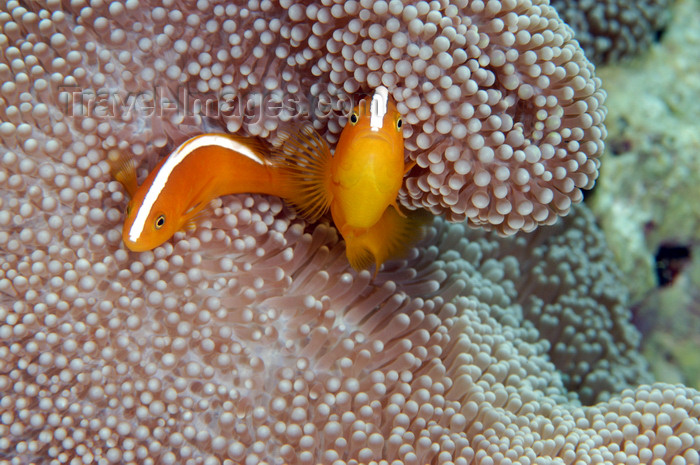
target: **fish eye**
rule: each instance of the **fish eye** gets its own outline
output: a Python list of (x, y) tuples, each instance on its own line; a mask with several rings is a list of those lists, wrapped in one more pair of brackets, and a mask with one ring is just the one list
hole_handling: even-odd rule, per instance
[(396, 122), (396, 127), (399, 132), (402, 128), (402, 119), (399, 117)]
[(157, 229), (161, 229), (163, 226), (165, 222), (165, 215), (160, 214), (162, 215), (158, 216), (155, 222), (155, 228)]
[(350, 117), (350, 121), (353, 125), (356, 124), (357, 124), (359, 117), (357, 113), (358, 112), (353, 112)]

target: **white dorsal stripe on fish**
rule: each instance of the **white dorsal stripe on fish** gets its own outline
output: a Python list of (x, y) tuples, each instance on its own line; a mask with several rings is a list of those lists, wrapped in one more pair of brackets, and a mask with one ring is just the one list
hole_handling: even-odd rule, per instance
[(383, 120), (388, 110), (388, 89), (383, 86), (379, 86), (375, 91), (370, 104), (370, 129), (373, 131), (379, 131), (383, 126)]
[(155, 203), (166, 185), (168, 180), (174, 169), (192, 153), (201, 148), (214, 145), (237, 152), (249, 158), (260, 165), (265, 163), (258, 154), (242, 143), (225, 135), (207, 134), (185, 141), (171, 154), (158, 172), (139, 209), (129, 231), (129, 239), (136, 242), (142, 233)]

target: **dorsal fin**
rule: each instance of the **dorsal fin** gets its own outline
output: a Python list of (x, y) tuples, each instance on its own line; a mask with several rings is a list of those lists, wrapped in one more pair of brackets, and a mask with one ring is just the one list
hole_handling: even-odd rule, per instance
[(292, 128), (288, 131), (279, 131), (272, 154), (282, 169), (284, 181), (288, 184), (287, 191), (291, 193), (286, 199), (304, 218), (311, 222), (315, 222), (328, 211), (332, 200), (332, 194), (330, 188), (330, 162), (332, 157), (328, 145), (313, 127), (309, 124)]
[(251, 152), (258, 155), (261, 160), (269, 160), (270, 154), (268, 146), (259, 138), (255, 136), (243, 136), (236, 134), (225, 134), (225, 136), (234, 141), (250, 149)]

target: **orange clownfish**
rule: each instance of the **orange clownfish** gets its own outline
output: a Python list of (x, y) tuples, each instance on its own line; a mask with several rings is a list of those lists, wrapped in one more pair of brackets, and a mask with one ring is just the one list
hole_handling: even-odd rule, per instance
[(203, 134), (185, 141), (155, 167), (141, 186), (137, 186), (135, 166), (132, 159), (124, 160), (113, 168), (113, 176), (124, 185), (131, 198), (127, 206), (122, 235), (124, 243), (130, 250), (139, 252), (153, 249), (171, 238), (176, 232), (194, 224), (194, 219), (210, 201), (222, 195), (238, 193), (263, 193), (284, 197), (288, 195), (283, 186), (278, 180), (280, 175), (269, 161), (269, 153), (257, 139), (223, 134)]
[(405, 163), (401, 116), (390, 99), (386, 87), (379, 87), (370, 100), (364, 100), (355, 108), (342, 132), (334, 156), (326, 143), (311, 126), (305, 126), (293, 134), (283, 133), (279, 146), (270, 153), (258, 139), (225, 134), (203, 134), (185, 141), (155, 167), (141, 186), (137, 185), (135, 165), (131, 159), (123, 160), (112, 169), (113, 176), (124, 185), (131, 198), (127, 206), (122, 235), (125, 244), (132, 252), (151, 250), (171, 238), (176, 232), (194, 224), (195, 218), (212, 199), (223, 195), (239, 193), (259, 193), (279, 196), (289, 202), (308, 220), (316, 221), (329, 210), (336, 226), (346, 242), (346, 255), (354, 269), (365, 269), (375, 262), (377, 271), (386, 259), (401, 256), (415, 237), (423, 215), (412, 213), (409, 218), (399, 210), (396, 200), (405, 173), (414, 165)]
[(412, 213), (409, 218), (399, 208), (396, 201), (404, 176), (415, 164), (405, 164), (401, 116), (389, 97), (388, 91), (384, 86), (377, 88), (370, 100), (363, 100), (353, 111), (340, 136), (334, 155), (331, 155), (328, 145), (312, 127), (306, 126), (295, 134), (283, 134), (276, 153), (286, 167), (285, 179), (290, 196), (286, 198), (307, 219), (314, 221), (330, 209), (334, 223), (346, 242), (346, 255), (354, 269), (364, 269), (375, 263), (376, 271), (385, 260), (403, 255), (414, 238), (422, 221), (419, 214)]

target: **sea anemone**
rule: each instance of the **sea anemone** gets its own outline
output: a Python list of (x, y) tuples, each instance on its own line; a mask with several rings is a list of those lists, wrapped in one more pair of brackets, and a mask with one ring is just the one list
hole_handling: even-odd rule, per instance
[[(18, 255), (8, 253), (3, 269), (0, 338), (1, 456), (22, 463), (49, 461), (181, 463), (191, 460), (204, 463), (364, 463), (381, 460), (415, 463), (554, 459), (590, 461), (599, 456), (634, 460), (682, 458), (694, 464), (699, 433), (700, 395), (691, 389), (659, 385), (614, 393), (645, 377), (645, 363), (633, 349), (637, 335), (627, 319), (603, 306), (612, 300), (624, 305), (624, 294), (601, 293), (577, 284), (597, 279), (611, 290), (621, 289), (602, 252), (597, 259), (569, 260), (570, 267), (556, 267), (557, 257), (545, 254), (555, 246), (580, 257), (580, 239), (594, 228), (591, 214), (582, 209), (565, 224), (539, 230), (534, 241), (499, 236), (436, 220), (406, 261), (389, 263), (374, 281), (368, 271), (356, 274), (348, 266), (336, 230), (325, 224), (310, 226), (291, 216), (278, 199), (258, 196), (229, 197), (193, 236), (135, 256), (112, 245), (71, 247), (77, 235), (118, 237), (119, 218), (87, 223), (79, 233), (54, 236), (48, 248)], [(570, 313), (558, 303), (585, 292), (592, 307), (587, 322), (600, 328), (569, 340)], [(589, 399), (610, 398), (590, 409), (581, 407), (575, 391), (566, 391), (567, 380), (574, 380)], [(541, 286), (532, 286), (527, 269), (533, 261), (548, 269)], [(538, 329), (558, 318), (563, 322), (559, 341), (544, 337)], [(554, 367), (547, 354), (560, 358), (560, 342), (579, 363)], [(524, 312), (521, 302), (538, 301), (546, 313)], [(590, 363), (593, 375), (578, 381), (580, 363)], [(602, 251), (599, 231), (583, 242)]]
[[(533, 229), (540, 223), (550, 224), (582, 198), (581, 190), (593, 186), (603, 148), (604, 91), (569, 28), (545, 2), (515, 1), (472, 1), (461, 4), (350, 1), (333, 5), (262, 1), (236, 4), (133, 1), (87, 4), (82, 0), (63, 4), (53, 0), (31, 12), (14, 0), (7, 3), (4, 15), (6, 52), (2, 72), (5, 83), (2, 94), (9, 109), (1, 132), (9, 147), (32, 140), (30, 147), (48, 145), (54, 155), (70, 142), (70, 129), (84, 135), (83, 150), (119, 147), (139, 156), (208, 127), (268, 137), (288, 121), (308, 118), (333, 141), (344, 123), (343, 104), (378, 85), (386, 84), (404, 117), (407, 153), (418, 164), (407, 180), (401, 201), (410, 208), (426, 208), (451, 220), (495, 228), (502, 233)], [(62, 114), (50, 111), (46, 104), (61, 101)], [(38, 127), (30, 132), (22, 123)]]
[[(461, 5), (346, 2), (342, 4), (277, 5), (267, 1), (233, 4), (74, 1), (21, 4), (10, 0), (0, 13), (2, 54), (0, 187), (0, 463), (92, 463), (407, 463), (664, 462), (698, 463), (700, 395), (689, 387), (660, 385), (634, 387), (646, 378), (644, 362), (634, 350), (638, 336), (627, 318), (625, 298), (589, 213), (582, 209), (559, 225), (526, 236), (503, 238), (465, 225), (485, 223), (502, 233), (553, 221), (594, 181), (603, 135), (600, 82), (552, 8), (524, 1), (470, 2)], [(388, 262), (376, 278), (350, 270), (339, 235), (330, 224), (308, 225), (272, 196), (226, 196), (194, 233), (181, 234), (153, 251), (134, 254), (123, 248), (120, 232), (125, 201), (121, 186), (109, 178), (106, 152), (113, 149), (134, 154), (145, 172), (170, 146), (210, 126), (270, 137), (290, 114), (263, 115), (255, 120), (226, 111), (208, 116), (194, 100), (231, 89), (235, 97), (293, 96), (301, 105), (369, 88), (393, 77), (393, 94), (412, 127), (407, 143), (420, 168), (408, 181), (404, 201), (468, 223), (455, 225), (437, 217), (404, 261)], [(314, 111), (306, 115), (332, 142), (343, 117), (322, 118)], [(440, 69), (454, 70), (449, 86)], [(549, 331), (559, 321), (563, 331)]]
[(647, 50), (663, 31), (670, 19), (671, 0), (644, 0), (631, 2), (623, 0), (586, 1), (582, 0), (552, 0), (551, 4), (558, 12), (564, 21), (574, 29), (576, 38), (584, 49), (587, 57), (597, 64), (615, 63), (638, 55)]

